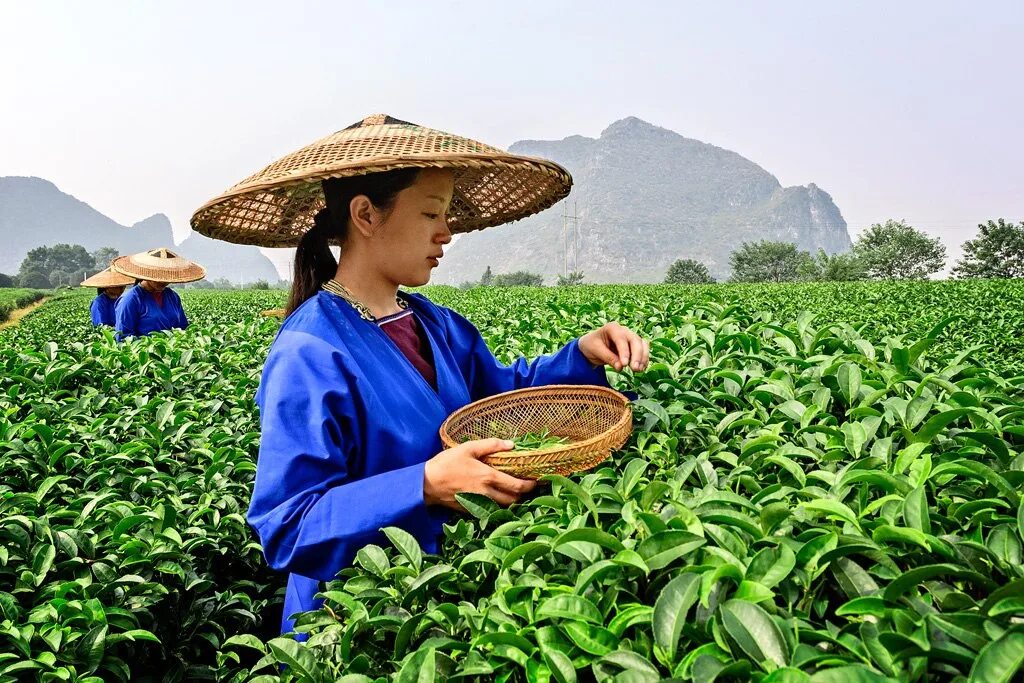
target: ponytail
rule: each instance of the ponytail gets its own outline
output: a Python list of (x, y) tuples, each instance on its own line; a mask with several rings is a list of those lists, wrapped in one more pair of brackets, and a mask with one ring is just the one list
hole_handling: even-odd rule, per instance
[(412, 185), (418, 176), (419, 169), (406, 168), (343, 178), (329, 178), (321, 181), (326, 204), (315, 216), (313, 227), (304, 234), (299, 243), (295, 254), (293, 280), (287, 307), (287, 314), (291, 313), (307, 300), (315, 295), (327, 281), (334, 277), (337, 271), (338, 263), (330, 249), (331, 241), (342, 246), (348, 237), (350, 204), (356, 196), (366, 195), (377, 209), (387, 210), (391, 208), (398, 193)]
[(333, 225), (329, 213), (329, 209), (325, 207), (316, 214), (313, 228), (306, 232), (301, 239), (295, 253), (293, 281), (287, 309), (289, 314), (305, 301), (315, 295), (322, 285), (335, 275), (338, 264), (329, 246)]

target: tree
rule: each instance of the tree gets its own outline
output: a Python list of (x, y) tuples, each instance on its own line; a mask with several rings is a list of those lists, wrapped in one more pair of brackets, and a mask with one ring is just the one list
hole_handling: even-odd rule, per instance
[(270, 288), (269, 282), (263, 279), (259, 279), (252, 283), (251, 288), (257, 290), (269, 290)]
[(480, 280), (479, 284), (483, 286), (489, 286), (493, 284), (494, 277), (490, 265), (488, 265)]
[(953, 269), (954, 276), (962, 278), (1024, 278), (1024, 220), (1018, 226), (1001, 218), (996, 221), (989, 220), (986, 224), (979, 224), (979, 234), (975, 239), (966, 241), (963, 245), (963, 256)]
[(96, 250), (91, 254), (94, 264), (93, 269), (97, 271), (106, 269), (110, 266), (112, 261), (119, 256), (119, 252), (115, 249), (111, 247), (102, 247)]
[(51, 287), (47, 274), (37, 269), (30, 269), (19, 273), (18, 278), (18, 285), (21, 287), (35, 289), (50, 289)]
[(800, 279), (816, 281), (841, 281), (845, 282), (867, 279), (867, 273), (863, 260), (854, 253), (848, 252), (829, 255), (824, 250), (819, 248), (817, 255), (811, 257), (800, 267)]
[(543, 276), (525, 271), (515, 271), (517, 272), (496, 275), (493, 279), (493, 285), (498, 287), (521, 286), (532, 286), (536, 287), (543, 286)]
[(664, 281), (667, 284), (711, 284), (715, 283), (715, 279), (711, 276), (705, 264), (699, 261), (691, 259), (679, 259), (671, 264)]
[(946, 249), (939, 238), (933, 238), (902, 221), (889, 220), (884, 224), (874, 224), (860, 236), (854, 246), (854, 251), (862, 260), (869, 276), (876, 279), (924, 279), (942, 269), (945, 263)]
[(0, 288), (6, 288), (15, 287), (15, 282), (13, 277), (2, 273), (0, 274)]
[(22, 262), (19, 272), (19, 281), (31, 277), (35, 281), (40, 281), (39, 274), (43, 275), (48, 283), (47, 287), (54, 284), (77, 284), (96, 268), (94, 259), (82, 245), (61, 244), (39, 247), (30, 251)]
[(571, 271), (568, 276), (558, 276), (557, 286), (571, 286), (582, 285), (585, 277), (583, 271)]
[(795, 244), (785, 242), (766, 241), (743, 243), (739, 249), (731, 253), (730, 262), (733, 272), (731, 279), (736, 282), (784, 282), (798, 280), (802, 268), (806, 268), (806, 263), (811, 257), (807, 252), (798, 250)]

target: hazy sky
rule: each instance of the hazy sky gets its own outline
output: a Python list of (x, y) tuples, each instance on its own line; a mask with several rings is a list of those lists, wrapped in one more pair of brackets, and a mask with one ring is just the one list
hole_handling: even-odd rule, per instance
[(162, 211), (170, 217), (179, 240), (188, 232), (188, 217), (201, 203), (279, 156), (377, 111), (506, 147), (520, 138), (559, 139), (574, 134), (596, 136), (611, 122), (630, 115), (739, 153), (774, 173), (784, 185), (817, 184), (831, 194), (849, 224), (852, 238), (871, 223), (899, 217), (944, 239), (953, 256), (978, 223), (989, 218), (1024, 219), (1024, 2), (698, 2), (459, 2), (53, 2), (0, 0), (0, 175), (40, 175), (125, 225)]

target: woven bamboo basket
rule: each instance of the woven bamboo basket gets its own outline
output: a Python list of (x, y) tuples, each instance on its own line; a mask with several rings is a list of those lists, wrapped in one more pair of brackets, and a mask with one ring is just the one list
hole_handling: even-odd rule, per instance
[(274, 309), (269, 309), (261, 311), (260, 315), (266, 317), (275, 317), (281, 319), (285, 317), (286, 313), (286, 309), (282, 308), (276, 308)]
[(566, 438), (569, 443), (540, 450), (516, 450), (493, 454), (484, 458), (484, 462), (499, 470), (520, 478), (536, 479), (546, 474), (569, 474), (593, 468), (626, 442), (632, 430), (632, 411), (628, 400), (619, 393), (606, 387), (586, 385), (550, 385), (506, 392), (469, 404), (450, 415), (440, 427), (440, 437), (445, 447), (450, 448), (469, 440), (492, 438), (512, 439), (525, 434), (546, 431), (553, 436)]

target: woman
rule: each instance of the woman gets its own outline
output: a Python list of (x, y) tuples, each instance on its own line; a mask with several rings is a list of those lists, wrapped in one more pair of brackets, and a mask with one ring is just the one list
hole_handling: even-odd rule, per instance
[[(443, 451), (437, 429), (449, 414), (476, 399), (515, 388), (556, 383), (607, 384), (603, 364), (640, 370), (648, 364), (648, 346), (637, 335), (614, 323), (588, 333), (551, 355), (506, 366), (496, 361), (476, 328), (458, 313), (398, 289), (426, 284), (453, 233), (504, 223), (546, 208), (567, 194), (571, 178), (554, 163), (511, 155), (472, 141), (377, 115), (288, 156), (204, 206), (193, 216), (193, 228), (211, 236), (274, 247), (298, 241), (289, 311), (266, 361), (258, 393), (262, 434), (254, 491), (248, 519), (259, 535), (270, 566), (291, 573), (285, 599), (283, 631), (292, 630), (291, 615), (318, 607), (315, 594), (369, 543), (384, 543), (381, 527), (398, 526), (411, 533), (428, 552), (435, 552), (448, 509), (459, 509), (456, 492), (480, 492), (507, 506), (534, 488), (535, 482), (517, 479), (485, 465), (479, 458), (513, 447), (498, 439), (471, 441)], [(330, 249), (331, 243), (342, 247), (337, 262)]]
[(119, 340), (131, 336), (144, 336), (158, 331), (176, 328), (187, 329), (188, 321), (177, 293), (168, 287), (168, 283), (183, 283), (202, 279), (205, 275), (204, 268), (164, 248), (160, 248), (131, 256), (123, 256), (114, 260), (112, 266), (117, 272), (135, 279), (137, 285), (119, 299), (115, 308), (115, 327)]
[(134, 282), (132, 278), (127, 277), (115, 271), (111, 267), (99, 272), (88, 278), (81, 283), (81, 287), (96, 287), (97, 295), (90, 307), (92, 324), (96, 326), (106, 325), (114, 328), (115, 322), (115, 303), (122, 295), (126, 287)]

